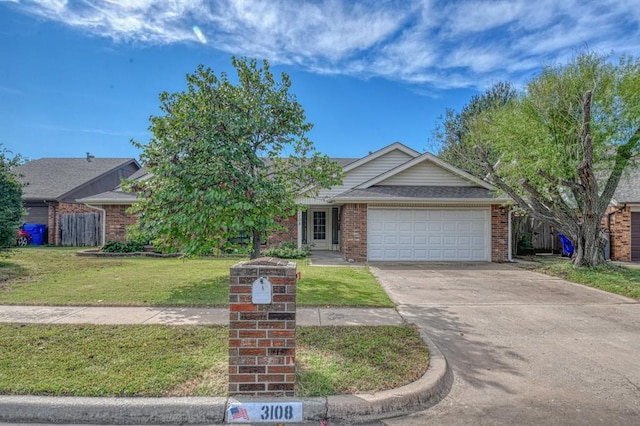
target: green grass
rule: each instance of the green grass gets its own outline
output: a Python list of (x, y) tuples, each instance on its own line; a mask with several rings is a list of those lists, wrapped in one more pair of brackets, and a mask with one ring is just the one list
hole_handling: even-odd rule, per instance
[[(159, 396), (168, 394), (179, 385), (204, 376), (212, 369), (219, 372), (218, 376), (226, 373), (227, 342), (228, 332), (224, 327), (113, 326), (0, 324), (0, 393), (9, 394), (99, 396)], [(226, 390), (226, 383), (222, 383), (210, 390), (218, 393)]]
[[(0, 304), (116, 306), (224, 306), (228, 304), (229, 268), (243, 259), (237, 258), (201, 258), (191, 259), (132, 257), (112, 258), (76, 257), (77, 248), (31, 247), (12, 251), (11, 256), (0, 263)], [(335, 267), (328, 268), (308, 266), (306, 260), (296, 262), (302, 277), (298, 284), (298, 305), (309, 306), (362, 306), (393, 307), (392, 303), (367, 268)]]
[(548, 258), (543, 261), (536, 260), (536, 262), (526, 267), (535, 271), (543, 273), (577, 283), (600, 289), (612, 293), (617, 294), (638, 300), (640, 300), (640, 268), (627, 267), (609, 263), (598, 267), (590, 268), (574, 268), (570, 262), (564, 259), (556, 258)]
[[(50, 325), (0, 324), (0, 394), (99, 396), (225, 396), (227, 392), (228, 349), (227, 344), (228, 331), (226, 327), (132, 325), (126, 326), (86, 325)], [(416, 330), (410, 326), (400, 327), (302, 327), (298, 329), (298, 368), (296, 392), (298, 396), (314, 396), (358, 392), (372, 392), (396, 387), (413, 381), (427, 370), (428, 353)]]
[(298, 349), (297, 395), (302, 396), (312, 396), (372, 392), (394, 388), (415, 381), (424, 374), (428, 365), (428, 352), (418, 333), (412, 326), (396, 327), (392, 326), (376, 327), (356, 326), (352, 327), (303, 327), (297, 331)]

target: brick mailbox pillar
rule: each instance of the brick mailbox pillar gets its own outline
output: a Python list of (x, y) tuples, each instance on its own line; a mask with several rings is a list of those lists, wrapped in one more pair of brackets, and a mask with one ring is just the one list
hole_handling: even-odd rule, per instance
[(260, 258), (234, 265), (230, 272), (229, 364), (229, 395), (234, 396), (293, 396), (295, 380), (296, 313), (296, 263), (274, 258)]

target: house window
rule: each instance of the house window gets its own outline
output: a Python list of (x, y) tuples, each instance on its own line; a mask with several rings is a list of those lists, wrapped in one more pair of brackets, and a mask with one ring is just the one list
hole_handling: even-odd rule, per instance
[(313, 236), (314, 240), (326, 240), (326, 212), (322, 211), (313, 212)]

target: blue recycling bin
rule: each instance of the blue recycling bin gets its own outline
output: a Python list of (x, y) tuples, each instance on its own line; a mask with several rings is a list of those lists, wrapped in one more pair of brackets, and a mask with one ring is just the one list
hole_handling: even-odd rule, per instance
[(560, 239), (562, 246), (562, 255), (567, 257), (571, 257), (573, 255), (574, 251), (574, 247), (573, 247), (571, 242), (567, 237), (560, 233), (558, 235)]
[(44, 240), (45, 235), (47, 226), (43, 224), (25, 223), (23, 229), (31, 236), (31, 240), (30, 245), (42, 245)]

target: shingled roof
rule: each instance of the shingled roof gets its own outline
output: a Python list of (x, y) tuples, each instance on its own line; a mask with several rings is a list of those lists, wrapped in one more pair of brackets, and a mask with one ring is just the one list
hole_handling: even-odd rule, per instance
[(618, 203), (640, 203), (640, 166), (630, 171), (626, 172), (621, 178), (613, 198)]
[(476, 201), (481, 200), (496, 200), (494, 192), (486, 188), (480, 187), (431, 186), (402, 186), (380, 185), (371, 187), (364, 189), (354, 189), (341, 194), (335, 197), (336, 201), (345, 200), (377, 200), (381, 201), (390, 200), (404, 200), (409, 201), (432, 200), (472, 200)]
[(112, 188), (119, 183), (120, 177), (127, 177), (140, 168), (136, 160), (131, 158), (91, 158), (89, 162), (88, 158), (44, 158), (33, 160), (17, 167), (13, 170), (21, 182), (25, 184), (23, 188), (23, 199), (27, 201), (32, 200), (62, 200), (83, 188), (98, 182), (103, 177), (114, 174), (118, 181)]

